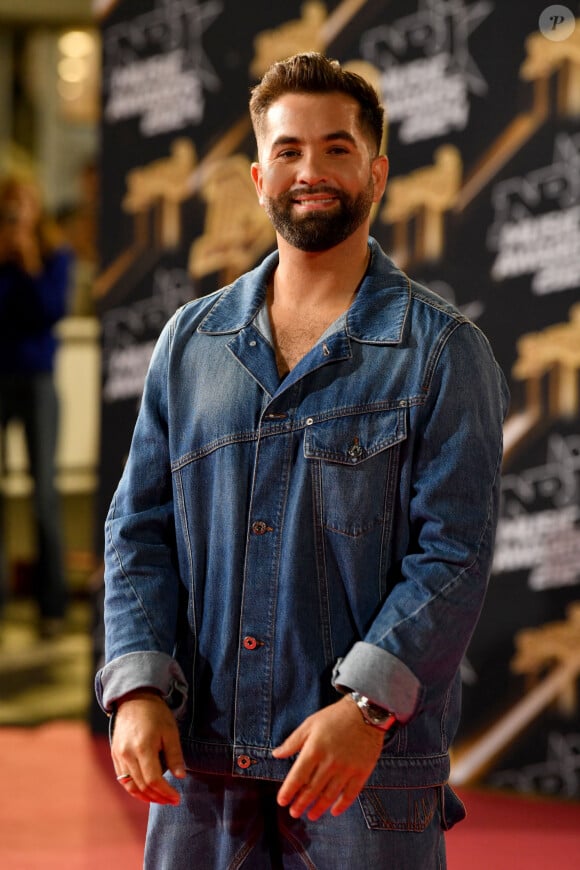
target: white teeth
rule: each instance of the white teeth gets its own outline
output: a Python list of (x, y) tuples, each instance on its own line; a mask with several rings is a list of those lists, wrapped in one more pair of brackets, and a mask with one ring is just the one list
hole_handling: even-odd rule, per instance
[(296, 201), (300, 204), (316, 204), (333, 202), (335, 198), (330, 198), (322, 199), (316, 198), (318, 199), (301, 199)]

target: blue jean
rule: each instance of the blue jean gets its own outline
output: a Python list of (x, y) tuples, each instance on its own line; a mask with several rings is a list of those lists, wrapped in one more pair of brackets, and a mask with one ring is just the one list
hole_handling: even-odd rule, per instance
[[(67, 593), (62, 554), (60, 504), (54, 481), (56, 448), (58, 431), (58, 400), (51, 372), (27, 375), (0, 376), (0, 427), (4, 428), (11, 419), (19, 419), (23, 424), (26, 440), (31, 475), (34, 482), (33, 505), (37, 536), (37, 568), (34, 591), (41, 616), (45, 618), (62, 618), (65, 614)], [(2, 541), (0, 536), (0, 562), (4, 559)], [(0, 587), (0, 609), (5, 591)]]
[(191, 773), (185, 780), (168, 779), (182, 796), (179, 807), (151, 804), (144, 865), (147, 870), (235, 870), (242, 867), (246, 870), (333, 870), (340, 867), (357, 870), (443, 870), (446, 866), (443, 826), (449, 826), (464, 815), (463, 807), (453, 795), (455, 819), (445, 824), (441, 807), (443, 788), (405, 789), (365, 789), (348, 811), (336, 818), (327, 814), (314, 823), (303, 817), (297, 821), (275, 803), (279, 783)]

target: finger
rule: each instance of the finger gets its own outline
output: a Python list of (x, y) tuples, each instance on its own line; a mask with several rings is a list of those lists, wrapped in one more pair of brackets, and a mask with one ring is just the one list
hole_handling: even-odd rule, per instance
[(148, 799), (141, 791), (136, 785), (132, 778), (131, 780), (125, 780), (119, 783), (129, 795), (135, 799), (140, 800), (144, 802), (149, 803)]
[(320, 766), (296, 796), (291, 805), (290, 814), (294, 817), (298, 817), (309, 808), (308, 818), (315, 821), (334, 804), (341, 794), (346, 780), (344, 776), (332, 776), (331, 770)]
[(342, 792), (331, 808), (331, 816), (335, 817), (340, 815), (344, 812), (354, 803), (364, 786), (364, 781), (357, 780), (353, 781), (351, 780)]
[(151, 782), (147, 782), (136, 777), (132, 782), (123, 783), (126, 790), (131, 796), (139, 799), (145, 802), (150, 803), (177, 805), (180, 799), (179, 794), (162, 778)]
[[(116, 779), (119, 785), (129, 794), (133, 797), (144, 800), (145, 799), (135, 781), (133, 775), (129, 770), (129, 766), (127, 764), (123, 763), (120, 768), (116, 763), (115, 768)], [(122, 772), (117, 772), (122, 768)]]
[(291, 734), (280, 746), (274, 748), (272, 753), (275, 758), (286, 758), (299, 752), (303, 746), (307, 735), (302, 729), (302, 725)]
[(299, 757), (292, 767), (278, 792), (277, 801), (280, 806), (287, 806), (292, 804), (297, 795), (306, 789), (312, 790), (311, 783), (315, 773), (316, 768)]
[[(297, 819), (308, 807), (317, 802), (323, 793), (330, 779), (330, 771), (324, 767), (318, 767), (304, 764), (304, 759), (299, 759), (291, 770), (287, 780), (294, 792), (291, 800), (286, 804), (290, 806), (290, 814)], [(296, 779), (291, 778), (296, 773)], [(286, 795), (282, 794), (283, 800)]]
[(143, 801), (164, 804), (179, 804), (179, 793), (167, 783), (163, 777), (159, 757), (154, 754), (148, 753), (146, 755), (129, 757), (125, 755), (121, 761), (116, 758), (115, 769), (121, 769), (123, 774), (129, 774), (131, 778), (122, 780), (121, 784), (130, 795)]
[(167, 769), (169, 769), (174, 776), (178, 778), (184, 778), (186, 775), (185, 765), (182, 751), (180, 741), (178, 737), (171, 736), (165, 739), (162, 753), (163, 761)]
[(311, 784), (307, 783), (303, 787), (289, 804), (289, 813), (294, 818), (299, 818), (317, 799), (319, 795), (317, 791)]
[(149, 754), (140, 759), (140, 768), (139, 773), (136, 777), (136, 783), (145, 797), (151, 802), (175, 805), (179, 803), (180, 797), (176, 789), (171, 786), (163, 776), (160, 760), (159, 756)]
[(325, 785), (324, 789), (320, 789), (318, 795), (307, 813), (309, 820), (316, 821), (336, 803), (340, 797), (343, 791), (343, 783), (340, 781), (331, 781)]

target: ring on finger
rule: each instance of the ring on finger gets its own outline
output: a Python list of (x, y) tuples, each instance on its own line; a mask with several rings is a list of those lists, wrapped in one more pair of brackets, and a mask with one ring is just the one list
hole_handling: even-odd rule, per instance
[(116, 778), (119, 783), (124, 784), (129, 782), (133, 779), (131, 775), (127, 773), (125, 773), (117, 776)]

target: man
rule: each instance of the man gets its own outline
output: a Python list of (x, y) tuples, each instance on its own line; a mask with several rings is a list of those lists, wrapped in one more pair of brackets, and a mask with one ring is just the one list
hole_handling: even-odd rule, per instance
[(410, 281), (368, 236), (371, 208), (384, 193), (388, 164), (380, 149), (383, 108), (367, 82), (316, 53), (274, 64), (254, 90), (249, 104), (260, 157), (251, 169), (258, 196), (277, 232), (278, 251), (231, 286), (181, 308), (164, 330), (153, 356), (129, 458), (107, 520), (106, 626), (108, 663), (97, 676), (97, 692), (106, 711), (117, 711), (111, 750), (118, 779), (132, 796), (151, 802), (145, 865), (151, 868), (381, 868), (425, 870), (446, 865), (442, 831), (463, 816), (463, 808), (448, 786), (449, 746), (457, 726), (460, 698), (459, 666), (480, 611), (492, 556), (507, 388), (482, 333), (440, 298)]

